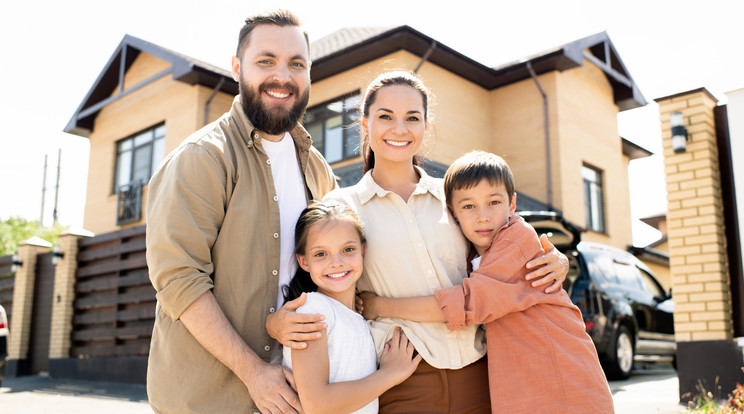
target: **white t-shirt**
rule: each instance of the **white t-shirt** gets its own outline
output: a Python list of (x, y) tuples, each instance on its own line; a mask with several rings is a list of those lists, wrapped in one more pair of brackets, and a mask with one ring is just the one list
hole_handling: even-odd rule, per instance
[[(308, 314), (321, 314), (325, 316), (325, 321), (328, 325), (327, 331), (329, 362), (329, 383), (361, 379), (375, 372), (377, 365), (375, 346), (367, 324), (363, 317), (339, 302), (321, 293), (312, 292), (307, 295), (307, 299), (304, 305), (298, 308), (297, 312)], [(361, 409), (353, 413), (378, 413), (378, 399), (375, 399)], [(290, 348), (283, 347), (283, 365), (291, 369), (292, 365)]]
[(481, 258), (483, 256), (478, 255), (472, 259), (471, 262), (472, 270), (474, 271), (478, 269), (480, 264)]
[(280, 215), (280, 241), (281, 245), (279, 275), (279, 290), (277, 300), (277, 310), (285, 302), (281, 286), (288, 285), (297, 268), (297, 263), (293, 253), (295, 244), (294, 231), (296, 223), (303, 209), (307, 207), (306, 193), (304, 183), (296, 154), (294, 142), (290, 134), (286, 133), (282, 140), (277, 142), (262, 139), (262, 145), (271, 162), (271, 167), (275, 190), (279, 205)]

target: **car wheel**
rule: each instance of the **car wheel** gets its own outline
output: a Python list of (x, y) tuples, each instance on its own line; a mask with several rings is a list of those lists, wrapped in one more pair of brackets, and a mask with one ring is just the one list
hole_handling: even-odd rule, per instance
[(609, 379), (625, 379), (629, 378), (633, 367), (634, 351), (634, 346), (632, 337), (628, 329), (624, 326), (620, 326), (617, 332), (613, 346), (608, 353), (606, 374)]

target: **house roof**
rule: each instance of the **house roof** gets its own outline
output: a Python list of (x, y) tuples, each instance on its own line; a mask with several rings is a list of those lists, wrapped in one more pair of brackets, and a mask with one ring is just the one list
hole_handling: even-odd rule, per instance
[[(218, 86), (220, 90), (234, 95), (238, 94), (238, 84), (232, 79), (231, 72), (193, 58), (126, 34), (106, 64), (94, 83), (64, 129), (65, 132), (88, 137), (93, 127), (93, 123), (99, 111), (105, 106), (118, 99), (166, 75), (172, 75), (173, 79), (191, 84), (199, 84), (214, 88)], [(169, 68), (125, 89), (120, 89), (116, 95), (112, 95), (116, 89), (122, 87), (124, 75), (142, 51), (172, 64)]]
[(499, 67), (490, 68), (470, 58), (406, 25), (387, 30), (355, 29), (343, 29), (319, 40), (326, 45), (313, 59), (311, 77), (313, 81), (318, 81), (370, 61), (400, 50), (405, 50), (422, 57), (489, 90), (528, 78), (530, 74), (527, 65), (529, 61), (537, 75), (557, 70), (561, 71), (584, 65), (585, 58), (602, 69), (613, 89), (614, 99), (621, 111), (643, 106), (647, 103), (625, 66), (606, 32), (601, 32)]
[(626, 139), (621, 137), (623, 154), (631, 160), (647, 157), (654, 154), (650, 151)]
[[(316, 82), (357, 66), (403, 49), (422, 58), (421, 62), (428, 61), (441, 67), (489, 90), (529, 78), (528, 62), (537, 75), (557, 70), (562, 71), (583, 65), (586, 59), (602, 69), (613, 89), (614, 101), (621, 111), (646, 105), (646, 101), (624, 65), (606, 32), (598, 33), (496, 68), (485, 66), (407, 25), (391, 28), (350, 28), (342, 29), (311, 43), (311, 79)], [(94, 83), (64, 129), (65, 132), (87, 137), (91, 132), (95, 118), (101, 109), (112, 102), (166, 75), (172, 75), (173, 79), (192, 84), (201, 84), (234, 95), (238, 94), (238, 86), (228, 71), (132, 36), (125, 35)], [(117, 87), (121, 88), (124, 75), (141, 51), (171, 63), (169, 68), (113, 95)]]
[(641, 218), (639, 220), (650, 226), (658, 230), (662, 221), (666, 221), (667, 218), (666, 213), (662, 213), (657, 215)]

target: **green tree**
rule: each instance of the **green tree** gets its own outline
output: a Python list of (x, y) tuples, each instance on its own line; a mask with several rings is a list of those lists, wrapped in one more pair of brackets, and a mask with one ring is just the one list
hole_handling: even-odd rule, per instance
[(67, 228), (56, 223), (52, 226), (40, 228), (37, 220), (29, 220), (19, 217), (11, 217), (8, 219), (0, 222), (0, 256), (10, 255), (17, 252), (19, 243), (32, 237), (36, 236), (56, 245), (58, 236)]

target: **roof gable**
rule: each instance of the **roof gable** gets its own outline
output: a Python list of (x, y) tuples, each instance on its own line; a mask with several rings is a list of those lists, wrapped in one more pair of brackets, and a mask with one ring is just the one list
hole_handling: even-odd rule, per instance
[[(238, 86), (228, 71), (159, 46), (130, 35), (125, 35), (79, 106), (64, 129), (65, 132), (87, 137), (91, 132), (95, 118), (102, 108), (114, 101), (119, 99), (164, 76), (171, 75), (173, 79), (191, 84), (199, 84), (214, 88), (218, 86), (220, 90), (234, 95), (238, 93)], [(168, 68), (124, 89), (124, 75), (142, 51), (171, 64)], [(114, 94), (118, 87), (118, 93)]]

